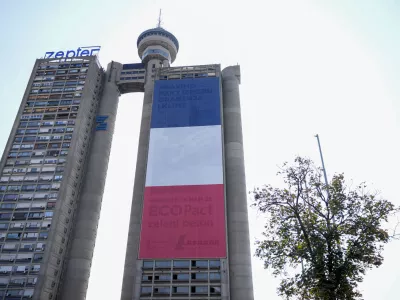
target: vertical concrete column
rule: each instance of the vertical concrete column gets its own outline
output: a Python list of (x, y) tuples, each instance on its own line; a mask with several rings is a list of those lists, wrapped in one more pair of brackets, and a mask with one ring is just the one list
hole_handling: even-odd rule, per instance
[(103, 94), (99, 106), (97, 115), (107, 116), (106, 122), (107, 126), (106, 130), (94, 131), (86, 171), (85, 180), (80, 195), (75, 220), (75, 225), (71, 245), (67, 259), (66, 272), (62, 278), (63, 284), (62, 289), (57, 299), (62, 300), (85, 300), (90, 271), (102, 201), (103, 194), (106, 178), (110, 152), (116, 117), (119, 97), (119, 92), (116, 83), (116, 76), (122, 68), (121, 64), (113, 62), (108, 65), (105, 76)]
[(225, 167), (225, 181), (227, 205), (227, 214), (229, 261), (229, 273), (230, 295), (230, 300), (254, 300), (253, 292), (251, 260), (249, 230), (247, 204), (247, 196), (245, 176), (242, 130), (240, 100), (239, 90), (240, 78), (240, 66), (231, 66), (226, 68), (222, 72), (223, 105), (224, 127)]
[(150, 60), (147, 64), (146, 75), (146, 79), (141, 122), (137, 156), (136, 170), (135, 174), (134, 187), (131, 211), (128, 237), (123, 279), (122, 291), (121, 296), (121, 300), (128, 300), (139, 299), (141, 278), (141, 263), (138, 259), (138, 254), (140, 238), (142, 212), (147, 162), (148, 150), (150, 131), (150, 126), (154, 85), (154, 74), (152, 65), (159, 66), (159, 60)]

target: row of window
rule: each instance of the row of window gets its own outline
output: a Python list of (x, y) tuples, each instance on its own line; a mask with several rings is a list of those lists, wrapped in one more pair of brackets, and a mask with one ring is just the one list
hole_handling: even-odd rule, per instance
[[(75, 105), (80, 103), (80, 100), (64, 100), (58, 101), (40, 101), (32, 102), (34, 101), (29, 101), (26, 103), (26, 107), (47, 107), (63, 105)], [(44, 100), (42, 99), (37, 99), (40, 100)]]
[(189, 290), (191, 295), (221, 295), (221, 287), (217, 286), (182, 286), (162, 287), (164, 286), (156, 287), (150, 287), (142, 286), (141, 289), (141, 295), (151, 295), (153, 292), (153, 295), (170, 295), (172, 290), (172, 295), (176, 294), (180, 294), (189, 295)]
[(53, 211), (48, 211), (50, 212), (34, 212), (26, 213), (28, 212), (22, 213), (17, 213), (19, 212), (11, 213), (0, 213), (0, 219), (3, 220), (25, 220), (46, 219), (50, 218), (50, 220), (53, 216)]
[[(24, 233), (20, 232), (15, 232), (11, 233), (0, 233), (0, 239), (1, 241), (6, 240), (28, 240), (47, 239), (48, 237), (48, 232), (26, 232)], [(1, 261), (1, 256), (0, 259)]]
[(59, 197), (57, 192), (50, 192), (48, 193), (30, 193), (10, 194), (0, 194), (0, 201), (17, 201), (19, 200), (26, 201), (35, 200), (33, 201), (45, 199), (53, 200), (55, 200)]
[[(45, 164), (58, 164), (58, 165), (66, 163), (66, 159), (62, 158), (56, 159), (52, 158), (48, 159), (42, 159), (38, 158), (40, 159), (20, 160), (7, 160), (5, 166), (14, 166), (31, 165), (35, 165), (40, 164), (38, 165)], [(3, 169), (3, 174), (8, 173), (6, 174), (16, 173), (20, 173), (24, 171), (20, 169), (22, 168), (13, 168), (15, 169), (9, 168), (5, 168), (7, 169)]]
[(21, 185), (0, 185), (0, 192), (4, 192), (9, 191), (7, 192), (13, 191), (11, 192), (28, 191), (35, 191), (35, 190), (39, 191), (58, 190), (59, 190), (60, 186), (60, 183), (54, 183), (50, 184), (41, 184)]
[(10, 299), (6, 297), (13, 297), (12, 300), (16, 299), (15, 297), (22, 297), (22, 299), (29, 299), (33, 296), (34, 290), (35, 289), (9, 289), (5, 290), (0, 290), (0, 297), (6, 296), (5, 300), (6, 298), (6, 300)]
[(23, 266), (25, 265), (17, 266), (7, 266), (1, 265), (0, 268), (0, 275), (8, 274), (12, 273), (17, 274), (27, 274), (28, 272), (32, 274), (33, 273), (37, 274), (38, 273), (40, 269), (40, 265), (29, 265)]
[[(32, 87), (46, 87), (65, 86), (69, 86), (84, 85), (85, 83), (85, 81), (83, 80), (79, 81), (75, 80), (71, 81), (67, 81), (49, 82), (34, 82), (32, 85)], [(29, 96), (34, 98), (36, 96)], [(29, 97), (28, 99), (30, 99)]]
[(166, 269), (170, 269), (171, 267), (174, 269), (189, 269), (190, 267), (195, 268), (220, 268), (221, 265), (220, 260), (173, 260), (175, 261), (167, 260), (158, 260), (154, 261), (143, 261), (143, 269), (153, 269), (155, 266), (155, 269), (159, 268)]
[[(54, 134), (58, 133), (73, 132), (75, 128), (71, 127), (66, 128), (64, 127), (48, 128), (48, 127), (53, 125), (45, 125), (47, 126), (43, 128), (33, 129), (18, 129), (16, 133), (16, 136), (22, 135), (27, 134), (25, 135), (45, 134), (49, 134), (53, 133)], [(57, 121), (57, 123), (58, 123), (62, 122), (62, 126), (67, 126), (63, 123), (66, 121)], [(17, 136), (14, 141), (19, 141)], [(20, 141), (26, 141), (25, 138)], [(39, 140), (42, 138), (38, 137), (37, 139)], [(55, 126), (59, 126), (61, 125), (57, 125)]]
[[(36, 176), (31, 175), (23, 176), (1, 176), (0, 178), (0, 182), (2, 183), (17, 182), (28, 182), (47, 181), (61, 181), (63, 177), (62, 175), (49, 175), (41, 174), (40, 176), (36, 175)], [(63, 170), (63, 167), (60, 167), (59, 171)]]
[(197, 272), (195, 273), (178, 273), (170, 274), (172, 273), (152, 274), (148, 274), (142, 275), (142, 282), (145, 283), (152, 283), (154, 278), (154, 282), (158, 282), (162, 281), (169, 282), (172, 280), (175, 281), (189, 281), (190, 278), (193, 281), (209, 281), (207, 280), (214, 281), (220, 281), (221, 279), (221, 274), (218, 272)]
[[(48, 121), (36, 122), (38, 121), (33, 122), (29, 122), (23, 121), (19, 123), (19, 128), (34, 127), (38, 127), (61, 126), (68, 126), (75, 125), (75, 120), (65, 120), (63, 121)], [(39, 131), (39, 133), (42, 133), (42, 131)], [(73, 129), (70, 130), (73, 131)]]
[(39, 89), (35, 88), (32, 89), (30, 93), (32, 94), (36, 94), (53, 93), (69, 92), (74, 91), (82, 91), (84, 87), (85, 86), (79, 86), (75, 87), (67, 87), (61, 88), (63, 87), (49, 89), (43, 88)]
[(58, 76), (36, 76), (34, 79), (34, 81), (60, 81), (77, 80), (81, 80), (86, 79), (86, 75), (84, 74), (80, 75), (76, 75)]
[[(37, 167), (25, 168), (21, 167), (15, 168), (4, 168), (2, 174), (16, 174), (35, 173), (44, 173), (61, 172), (64, 170), (62, 165), (58, 167), (54, 166), (44, 166), (42, 167)], [(65, 161), (65, 159), (44, 159), (46, 160), (40, 159), (33, 159), (29, 161), (32, 164), (40, 164), (44, 161), (48, 164), (54, 164), (57, 162), (61, 163)], [(27, 178), (27, 180), (31, 179), (35, 179), (33, 178)], [(22, 163), (24, 161), (17, 161)]]
[(140, 70), (136, 71), (122, 71), (121, 74), (144, 74), (145, 72), (145, 70)]
[(4, 223), (0, 223), (0, 230), (4, 231), (5, 230), (19, 230), (28, 229), (26, 230), (35, 229), (49, 229), (51, 225), (51, 221), (42, 221), (38, 222), (14, 222)]
[[(72, 134), (67, 134), (65, 135), (55, 135), (35, 136), (29, 136), (19, 137), (15, 138), (14, 143), (12, 146), (13, 151), (14, 150), (19, 149), (37, 149), (36, 146), (38, 144), (20, 144), (18, 143), (35, 142), (58, 141), (62, 140), (66, 141), (67, 140), (72, 140)], [(57, 148), (59, 147), (55, 147), (49, 146), (51, 148)]]
[(43, 157), (48, 156), (55, 157), (62, 156), (66, 156), (68, 155), (68, 151), (66, 150), (58, 151), (60, 150), (51, 150), (47, 151), (41, 151), (21, 152), (10, 152), (8, 156), (8, 158), (12, 158), (31, 157)]
[(23, 114), (38, 113), (47, 113), (66, 112), (76, 112), (79, 110), (79, 106), (63, 106), (61, 107), (42, 108), (25, 108), (23, 112)]
[(47, 114), (41, 115), (43, 114), (35, 115), (23, 115), (21, 118), (21, 120), (45, 120), (64, 119), (76, 119), (77, 117), (77, 113), (60, 113), (58, 114)]
[[(56, 205), (56, 202), (50, 202), (38, 201), (36, 202), (31, 202), (33, 203), (28, 202), (8, 203), (1, 203), (0, 205), (0, 209), (1, 211), (8, 210), (29, 210), (29, 209), (33, 210), (54, 209)], [(1, 227), (0, 225), (0, 229), (2, 229)]]
[(0, 286), (12, 285), (19, 286), (24, 286), (25, 284), (28, 286), (33, 286), (35, 285), (37, 281), (37, 277), (10, 277), (12, 278), (1, 277), (0, 280)]
[[(41, 149), (57, 149), (61, 148), (65, 149), (70, 147), (70, 143), (68, 142), (61, 143), (59, 142), (53, 142), (51, 143), (45, 143), (25, 144), (21, 144), (23, 145), (17, 144), (13, 144), (12, 148), (13, 150), (24, 149), (36, 149), (34, 150)], [(32, 137), (35, 138), (37, 137)]]
[(81, 68), (79, 69), (73, 69), (65, 70), (67, 69), (59, 70), (53, 70), (43, 71), (41, 70), (36, 72), (36, 76), (44, 76), (57, 75), (70, 74), (83, 73), (87, 73), (88, 69), (89, 68)]
[(215, 77), (217, 73), (213, 72), (211, 73), (193, 73), (175, 74), (163, 75), (158, 79), (163, 80), (179, 79), (192, 78), (200, 78), (211, 77)]
[[(76, 92), (74, 93), (65, 93), (49, 94), (48, 97), (49, 100), (60, 100), (66, 98), (64, 99), (79, 98), (83, 95), (82, 94), (81, 92)], [(43, 100), (45, 99), (33, 99), (27, 102), (28, 104), (33, 100)], [(36, 102), (37, 105), (37, 101)]]
[(120, 80), (137, 80), (139, 79), (144, 80), (144, 77), (142, 76), (138, 76), (140, 77), (121, 77)]
[[(21, 144), (23, 145), (18, 144), (14, 144), (13, 143), (12, 150), (17, 150), (22, 149), (20, 150), (29, 149), (36, 149), (34, 150), (41, 149), (57, 149), (61, 148), (65, 149), (70, 147), (70, 143), (68, 142), (60, 143), (54, 142), (52, 143), (45, 143), (25, 144)], [(37, 137), (32, 137), (35, 138)]]
[(38, 68), (38, 70), (59, 69), (78, 68), (85, 67), (89, 67), (89, 63), (70, 63), (68, 64), (41, 64)]
[(0, 245), (1, 251), (4, 253), (17, 252), (44, 252), (44, 251), (46, 247), (46, 243), (42, 242), (20, 242), (22, 243), (16, 242), (7, 242), (5, 243)]

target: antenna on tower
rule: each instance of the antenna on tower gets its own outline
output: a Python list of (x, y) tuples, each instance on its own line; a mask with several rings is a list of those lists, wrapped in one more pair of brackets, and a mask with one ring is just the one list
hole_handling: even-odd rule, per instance
[(161, 28), (161, 23), (162, 25), (161, 18), (162, 11), (160, 8), (158, 21), (157, 28)]

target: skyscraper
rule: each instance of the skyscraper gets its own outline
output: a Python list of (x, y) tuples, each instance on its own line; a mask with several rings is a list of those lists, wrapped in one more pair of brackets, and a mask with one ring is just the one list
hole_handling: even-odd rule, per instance
[(219, 65), (170, 67), (180, 48), (175, 36), (160, 27), (144, 31), (139, 37), (137, 43), (141, 63), (122, 64), (112, 61), (104, 71), (93, 54), (98, 48), (80, 48), (63, 52), (47, 52), (45, 58), (36, 61), (1, 161), (0, 198), (0, 299), (85, 299), (117, 109), (120, 93), (144, 92), (143, 108), (130, 224), (121, 299), (216, 299), (249, 300), (253, 298), (239, 93), (240, 73), (239, 65), (221, 70)]

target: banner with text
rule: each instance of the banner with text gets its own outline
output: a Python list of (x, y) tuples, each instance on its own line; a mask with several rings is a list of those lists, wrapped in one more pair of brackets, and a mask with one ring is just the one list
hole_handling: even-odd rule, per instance
[(223, 154), (220, 89), (219, 78), (190, 79), (155, 81), (147, 168), (139, 254), (139, 259), (184, 258), (217, 258), (226, 257), (225, 205), (223, 179)]

